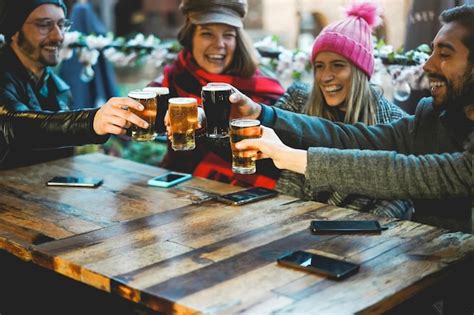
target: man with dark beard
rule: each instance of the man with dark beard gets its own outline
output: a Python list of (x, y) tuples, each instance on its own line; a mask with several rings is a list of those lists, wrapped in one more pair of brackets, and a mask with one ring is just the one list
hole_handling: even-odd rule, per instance
[[(38, 112), (45, 111), (54, 112), (68, 110), (71, 103), (70, 87), (48, 67), (57, 65), (59, 61), (59, 50), (64, 40), (64, 34), (72, 24), (66, 19), (66, 7), (63, 0), (0, 0), (0, 33), (3, 33), (7, 44), (0, 50), (0, 111), (4, 113), (31, 112), (31, 116), (23, 121), (38, 117)], [(140, 104), (128, 98), (112, 98), (99, 109), (85, 110), (55, 117), (63, 117), (63, 121), (56, 119), (46, 119), (41, 122), (42, 130), (65, 130), (64, 137), (82, 135), (79, 139), (72, 140), (56, 138), (55, 143), (59, 145), (94, 143), (104, 143), (108, 138), (108, 134), (124, 134), (132, 122), (143, 127), (146, 123), (137, 116), (126, 110), (127, 107), (139, 108)], [(12, 133), (2, 130), (8, 140), (6, 148), (1, 147), (0, 167), (5, 168), (41, 162), (71, 155), (73, 148), (65, 148), (50, 150), (32, 150), (30, 145), (23, 147), (20, 142), (11, 137)], [(5, 115), (9, 119), (15, 115)]]
[[(260, 119), (263, 125), (273, 128), (278, 136), (286, 143), (297, 149), (285, 149), (274, 138), (246, 140), (237, 145), (240, 149), (253, 148), (263, 152), (262, 157), (272, 157), (277, 167), (305, 174), (307, 181), (316, 191), (320, 186), (321, 179), (337, 176), (337, 159), (331, 159), (338, 153), (314, 147), (393, 151), (406, 155), (420, 155), (462, 152), (470, 134), (474, 129), (474, 86), (473, 82), (474, 64), (474, 6), (465, 5), (444, 11), (439, 17), (443, 25), (433, 42), (433, 53), (424, 66), (430, 80), (432, 97), (421, 100), (417, 107), (415, 115), (384, 125), (366, 126), (362, 124), (348, 125), (333, 123), (323, 119), (296, 114), (254, 103), (241, 93), (235, 93), (230, 98), (234, 105), (234, 116)], [(414, 220), (447, 228), (466, 231), (471, 231), (471, 212), (472, 196), (465, 198), (444, 198), (443, 200), (419, 199), (414, 200), (415, 208)], [(379, 167), (389, 165), (390, 169), (378, 169), (380, 176), (387, 172), (396, 172), (402, 177), (405, 169), (394, 161), (390, 164), (380, 164)], [(365, 168), (361, 167), (351, 173), (353, 187), (364, 181)], [(430, 182), (424, 182), (427, 177), (419, 176), (416, 185), (429, 187)], [(472, 155), (469, 154), (467, 163), (472, 171)], [(353, 151), (354, 159), (358, 159), (357, 153)], [(381, 185), (382, 179), (372, 185)], [(387, 192), (395, 188), (386, 186)], [(365, 195), (371, 195), (371, 191), (365, 191)], [(330, 158), (331, 165), (327, 167)]]

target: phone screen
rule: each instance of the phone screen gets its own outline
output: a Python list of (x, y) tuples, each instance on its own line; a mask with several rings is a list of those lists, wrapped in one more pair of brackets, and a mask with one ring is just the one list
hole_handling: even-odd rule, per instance
[(154, 179), (157, 180), (169, 183), (176, 180), (184, 177), (185, 175), (174, 173), (167, 173), (169, 174), (165, 174), (157, 177)]
[(192, 178), (192, 175), (190, 174), (175, 172), (168, 172), (168, 173), (158, 176), (149, 180), (148, 181), (148, 185), (152, 186), (163, 187), (165, 188), (173, 186), (186, 180)]
[(230, 203), (234, 205), (240, 205), (255, 201), (256, 201), (272, 197), (277, 195), (278, 193), (277, 191), (261, 187), (253, 187), (248, 189), (247, 189), (233, 193), (228, 194), (218, 197), (218, 199), (227, 203)]
[(55, 176), (46, 182), (46, 185), (51, 186), (59, 186), (82, 187), (97, 187), (101, 185), (103, 181), (102, 179), (96, 178), (77, 177), (67, 176)]
[(288, 255), (282, 257), (277, 260), (279, 264), (281, 264), (316, 273), (325, 275), (335, 279), (343, 279), (357, 272), (360, 266), (356, 264), (349, 262), (333, 258), (311, 253), (302, 251), (296, 251)]
[(317, 233), (337, 232), (342, 233), (372, 232), (379, 232), (385, 229), (380, 225), (378, 221), (374, 220), (312, 220), (311, 223), (311, 228), (312, 232)]

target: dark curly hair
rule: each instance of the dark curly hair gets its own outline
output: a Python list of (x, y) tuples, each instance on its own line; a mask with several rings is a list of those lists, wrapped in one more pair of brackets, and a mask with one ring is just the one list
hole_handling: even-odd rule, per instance
[(450, 23), (454, 22), (459, 24), (465, 28), (469, 32), (465, 37), (461, 39), (462, 43), (468, 48), (469, 52), (469, 62), (474, 65), (474, 5), (464, 5), (445, 10), (440, 15), (440, 22), (443, 24)]

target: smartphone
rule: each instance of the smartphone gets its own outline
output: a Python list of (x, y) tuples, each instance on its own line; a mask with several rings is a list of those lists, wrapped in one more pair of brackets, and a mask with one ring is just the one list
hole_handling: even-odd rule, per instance
[(98, 178), (75, 177), (71, 176), (55, 176), (46, 182), (47, 187), (48, 186), (61, 186), (76, 187), (80, 187), (95, 188), (99, 186), (103, 183), (103, 180)]
[(313, 233), (330, 233), (334, 232), (341, 233), (355, 233), (380, 232), (387, 228), (381, 226), (378, 221), (374, 220), (313, 220), (310, 224), (310, 228)]
[(171, 171), (162, 175), (153, 178), (149, 180), (148, 181), (148, 185), (152, 186), (168, 188), (173, 186), (179, 183), (183, 182), (192, 178), (192, 175), (190, 174)]
[(296, 251), (292, 253), (277, 259), (277, 263), (284, 265), (327, 276), (330, 278), (340, 280), (354, 274), (358, 271), (360, 266), (357, 264), (350, 262), (303, 251)]
[(226, 203), (234, 205), (241, 205), (260, 200), (270, 198), (275, 196), (279, 193), (274, 190), (261, 187), (253, 187), (251, 188), (223, 195), (217, 197), (217, 199)]

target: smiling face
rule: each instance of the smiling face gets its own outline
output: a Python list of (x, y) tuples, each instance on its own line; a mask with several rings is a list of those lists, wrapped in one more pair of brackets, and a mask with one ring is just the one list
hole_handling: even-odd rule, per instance
[(469, 63), (468, 59), (469, 55), (469, 50), (461, 41), (468, 31), (456, 22), (444, 24), (433, 41), (433, 53), (424, 65), (424, 69), (428, 76), (430, 82), (431, 92), (435, 105), (449, 105), (452, 101), (456, 101), (472, 92), (473, 86), (473, 65)]
[(192, 55), (199, 66), (209, 73), (218, 74), (222, 74), (229, 67), (232, 62), (236, 46), (236, 39), (237, 33), (234, 27), (224, 24), (204, 24), (202, 25), (197, 25), (192, 40)]
[(339, 110), (346, 110), (342, 107), (351, 87), (351, 83), (352, 71), (350, 62), (347, 59), (336, 53), (330, 52), (320, 52), (316, 57), (314, 62), (315, 76), (315, 82), (319, 87), (323, 94), (327, 104), (332, 107), (340, 107)]
[(35, 72), (47, 66), (54, 66), (58, 64), (59, 60), (59, 50), (64, 39), (64, 35), (60, 30), (57, 25), (50, 31), (45, 34), (41, 30), (43, 25), (50, 23), (60, 23), (65, 20), (64, 12), (62, 8), (53, 4), (45, 4), (37, 7), (28, 17), (21, 30), (12, 37), (12, 47), (24, 65), (32, 71)]

